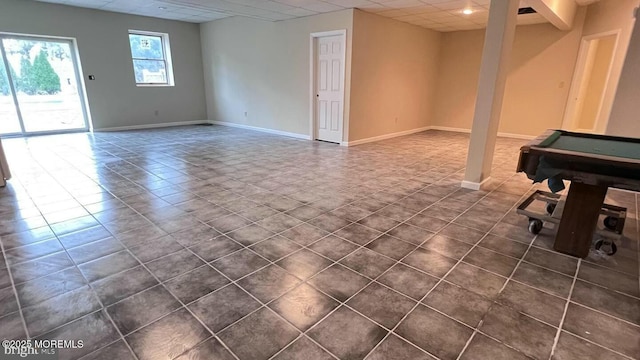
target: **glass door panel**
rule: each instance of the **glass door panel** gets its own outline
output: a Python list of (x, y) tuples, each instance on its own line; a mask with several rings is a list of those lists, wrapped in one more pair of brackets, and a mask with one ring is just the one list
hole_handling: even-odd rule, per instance
[(78, 73), (72, 48), (72, 42), (67, 40), (14, 37), (3, 37), (2, 42), (8, 62), (14, 70), (16, 75), (12, 76), (25, 133), (56, 132), (68, 130), (78, 130), (87, 128), (86, 120), (79, 88)]
[[(8, 75), (8, 71), (5, 60), (0, 51), (0, 135), (14, 134), (18, 134), (22, 132), (19, 117), (15, 105), (12, 89)], [(15, 72), (11, 69), (12, 74)]]

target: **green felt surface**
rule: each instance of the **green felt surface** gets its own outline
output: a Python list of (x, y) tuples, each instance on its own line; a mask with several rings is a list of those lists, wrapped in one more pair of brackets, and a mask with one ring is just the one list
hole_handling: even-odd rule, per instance
[[(540, 144), (543, 147), (547, 147), (555, 149), (602, 155), (635, 159), (640, 159), (640, 143), (634, 142), (630, 142), (602, 139), (597, 139), (565, 135), (557, 136), (556, 132)], [(554, 138), (556, 141), (546, 141)]]

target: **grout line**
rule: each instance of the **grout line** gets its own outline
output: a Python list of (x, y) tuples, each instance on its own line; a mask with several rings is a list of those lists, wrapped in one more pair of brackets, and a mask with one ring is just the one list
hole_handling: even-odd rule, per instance
[(640, 324), (631, 322), (631, 321), (620, 318), (608, 313), (604, 312), (601, 310), (595, 309), (577, 302), (573, 301), (570, 300), (570, 303), (574, 304), (581, 307), (600, 314), (604, 316), (626, 324), (632, 327), (639, 328), (640, 328)]
[(597, 347), (599, 347), (616, 354), (627, 359), (632, 360), (637, 360), (637, 358), (634, 358), (628, 355), (621, 353), (618, 351), (605, 346), (599, 344), (587, 338), (585, 338), (578, 334), (575, 334), (566, 330), (562, 330), (562, 331), (583, 341), (591, 344)]
[(570, 289), (569, 293), (567, 297), (565, 305), (561, 319), (559, 323), (550, 354), (548, 359), (550, 360), (552, 359), (556, 349), (562, 329), (564, 325), (564, 321), (566, 317), (575, 285), (580, 268), (581, 263), (581, 259), (579, 259), (578, 262)]
[(26, 338), (29, 339), (31, 338), (27, 327), (22, 308), (20, 300), (18, 294), (17, 289), (9, 263), (8, 263), (6, 254), (4, 248), (3, 243), (0, 236), (0, 250), (2, 253), (6, 266), (7, 273), (9, 278), (15, 299), (17, 304), (18, 310), (20, 317), (22, 326), (25, 333)]
[[(482, 320), (477, 324), (468, 340), (466, 342), (456, 358), (456, 360), (459, 360), (465, 352), (470, 345), (473, 340), (476, 336), (477, 333), (481, 331), (477, 330), (482, 324), (483, 320)], [(519, 352), (521, 352), (519, 350), (515, 349), (513, 349)], [(502, 343), (503, 342), (499, 341), (498, 342), (502, 344)]]

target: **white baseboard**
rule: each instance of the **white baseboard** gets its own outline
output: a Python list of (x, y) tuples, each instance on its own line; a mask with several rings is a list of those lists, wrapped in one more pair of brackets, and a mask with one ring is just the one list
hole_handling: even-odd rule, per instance
[(371, 142), (373, 142), (393, 138), (397, 137), (416, 133), (428, 130), (431, 128), (428, 126), (414, 129), (407, 130), (399, 132), (386, 134), (378, 136), (357, 140), (353, 141), (343, 142), (340, 144), (343, 146), (353, 146)]
[(300, 134), (296, 133), (288, 132), (277, 130), (247, 125), (228, 122), (210, 120), (209, 123), (213, 124), (238, 128), (245, 129), (267, 133), (297, 138), (302, 139), (309, 140), (311, 139), (309, 135)]
[[(278, 130), (228, 122), (207, 120), (196, 120), (192, 121), (188, 121), (126, 126), (92, 129), (96, 132), (107, 132), (148, 129), (169, 127), (195, 125), (206, 124), (212, 124), (232, 127), (291, 137), (300, 139), (311, 140), (310, 135), (282, 131)], [(465, 133), (470, 133), (471, 129), (439, 126), (428, 126), (394, 133), (393, 133), (352, 141), (341, 142), (341, 146), (353, 146), (412, 134), (428, 130), (435, 130)], [(503, 137), (529, 140), (535, 138), (535, 136), (506, 133), (498, 133), (498, 137)]]
[(536, 138), (536, 136), (520, 134), (517, 134), (500, 132), (498, 133), (498, 137), (512, 138), (516, 139), (531, 140)]
[(491, 177), (487, 177), (481, 182), (474, 182), (463, 180), (460, 187), (473, 190), (480, 190), (483, 184), (488, 183), (486, 182), (490, 181)]
[(467, 133), (471, 133), (471, 131), (470, 129), (460, 128), (451, 127), (439, 126), (429, 126), (429, 130), (435, 130), (452, 132)]
[(133, 130), (148, 129), (159, 128), (180, 126), (195, 125), (205, 124), (210, 123), (206, 120), (196, 120), (192, 121), (175, 122), (152, 124), (138, 125), (134, 125), (117, 127), (113, 127), (93, 129), (94, 132), (105, 132), (120, 131)]
[[(429, 129), (432, 130), (448, 131), (452, 132), (467, 133), (471, 133), (471, 129), (461, 128), (450, 127), (438, 126), (430, 126)], [(536, 136), (509, 133), (499, 132), (497, 137), (502, 137), (520, 139), (529, 140), (534, 139)]]

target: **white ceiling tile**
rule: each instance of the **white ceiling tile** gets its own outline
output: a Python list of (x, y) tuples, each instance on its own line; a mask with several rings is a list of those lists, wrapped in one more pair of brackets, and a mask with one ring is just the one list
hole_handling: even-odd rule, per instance
[(282, 13), (289, 15), (297, 17), (301, 17), (314, 15), (318, 13), (317, 12), (301, 8), (293, 8), (290, 10), (285, 11)]
[(384, 11), (388, 11), (388, 9), (383, 7), (381, 6), (383, 5), (378, 5), (381, 7), (371, 8), (362, 9), (365, 10), (367, 12), (372, 13), (376, 13), (376, 14)]
[(243, 5), (276, 12), (282, 12), (293, 9), (296, 7), (289, 5), (273, 1), (261, 0), (229, 0), (229, 1)]
[(469, 20), (475, 23), (487, 24), (488, 20), (488, 14), (481, 14), (481, 16), (469, 17)]
[[(91, 8), (99, 8), (103, 10), (157, 17), (198, 23), (215, 20), (231, 16), (242, 16), (272, 21), (277, 21), (341, 10), (347, 8), (355, 8), (439, 31), (450, 31), (484, 27), (488, 18), (488, 7), (491, 0), (36, 0), (39, 1)], [(539, 13), (518, 16), (518, 24), (534, 24), (547, 22)], [(473, 8), (474, 13), (467, 15), (460, 13), (463, 8)]]
[(282, 13), (273, 12), (264, 15), (260, 15), (261, 18), (273, 21), (276, 21), (287, 20), (295, 18), (296, 16), (284, 14)]
[(75, 6), (79, 6), (91, 8), (97, 8), (103, 6), (109, 2), (111, 1), (99, 0), (68, 0), (64, 2), (66, 5)]
[(373, 5), (375, 4), (371, 1), (367, 0), (324, 0), (325, 2), (340, 6), (345, 8), (358, 7), (364, 7)]
[(392, 18), (400, 16), (409, 15), (411, 15), (410, 14), (403, 10), (399, 9), (391, 9), (379, 12), (378, 13), (378, 14), (386, 17), (390, 17)]
[(448, 12), (444, 11), (441, 12), (428, 14), (422, 14), (421, 17), (437, 20), (449, 18), (455, 18), (459, 17)]
[(431, 4), (431, 5), (443, 3), (448, 2), (453, 0), (422, 0), (424, 3)]
[(405, 22), (409, 22), (417, 20), (423, 20), (423, 18), (421, 16), (417, 15), (404, 15), (395, 18), (396, 20)]
[(322, 13), (327, 12), (337, 11), (340, 10), (345, 9), (345, 7), (334, 5), (336, 4), (331, 4), (319, 1), (313, 3), (299, 6), (302, 8), (313, 11)]
[[(467, 17), (468, 17), (478, 12), (487, 11), (483, 8), (477, 7), (471, 7), (467, 8), (457, 8), (448, 10), (446, 11), (456, 16)], [(472, 14), (465, 14), (463, 11), (466, 10), (471, 10)]]
[(310, 5), (315, 4), (322, 1), (318, 0), (273, 0), (273, 1), (295, 7), (302, 7), (306, 5)]
[(472, 1), (466, 0), (457, 0), (455, 1), (450, 1), (434, 5), (434, 6), (443, 10), (457, 10), (457, 9), (461, 10), (468, 7), (472, 7), (473, 4)]
[(369, 11), (381, 11), (388, 8), (383, 7), (385, 6), (383, 5), (378, 3), (370, 2), (370, 4), (366, 5), (358, 6), (357, 8), (362, 10)]
[(404, 8), (403, 10), (414, 13), (425, 14), (437, 12), (441, 12), (442, 10), (435, 7), (431, 5), (423, 5), (423, 6), (408, 8)]
[(190, 17), (188, 21), (193, 22), (199, 22), (197, 23), (205, 22), (222, 19), (230, 16), (227, 15), (213, 14), (205, 16), (194, 16)]
[(402, 10), (409, 14), (421, 14), (434, 12), (434, 8), (430, 6), (426, 6), (415, 7), (403, 8)]
[(385, 2), (383, 5), (386, 7), (394, 9), (398, 9), (415, 7), (424, 6), (425, 4), (419, 0), (391, 0), (393, 1)]

